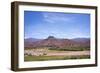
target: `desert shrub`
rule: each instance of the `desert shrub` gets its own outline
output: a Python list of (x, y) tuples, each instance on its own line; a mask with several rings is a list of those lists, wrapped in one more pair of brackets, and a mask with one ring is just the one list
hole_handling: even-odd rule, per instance
[(43, 53), (43, 55), (48, 55), (45, 53)]

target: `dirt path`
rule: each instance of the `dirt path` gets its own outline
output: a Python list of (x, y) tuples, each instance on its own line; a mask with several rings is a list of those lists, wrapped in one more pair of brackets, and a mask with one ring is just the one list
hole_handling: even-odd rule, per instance
[(81, 55), (90, 55), (90, 51), (62, 51), (58, 52), (49, 52), (48, 51), (47, 56), (71, 56), (78, 55), (76, 56)]

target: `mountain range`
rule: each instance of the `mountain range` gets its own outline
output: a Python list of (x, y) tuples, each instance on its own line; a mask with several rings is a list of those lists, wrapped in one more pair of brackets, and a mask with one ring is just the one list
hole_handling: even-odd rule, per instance
[(24, 39), (24, 42), (25, 48), (29, 48), (40, 47), (56, 47), (60, 48), (67, 47), (90, 47), (90, 38), (81, 38), (67, 39), (56, 38), (53, 36), (49, 36), (48, 38), (44, 39), (40, 39), (32, 38)]

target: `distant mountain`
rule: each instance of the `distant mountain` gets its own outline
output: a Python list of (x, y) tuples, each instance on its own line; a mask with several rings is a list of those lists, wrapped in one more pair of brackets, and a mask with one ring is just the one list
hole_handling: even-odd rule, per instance
[(70, 39), (73, 40), (75, 42), (80, 43), (82, 47), (83, 46), (90, 46), (90, 38), (76, 38), (74, 39)]
[(24, 43), (25, 47), (29, 47), (27, 48), (32, 47), (33, 47), (33, 43), (39, 41), (43, 40), (41, 39), (29, 38), (25, 39), (24, 38)]
[(73, 38), (75, 39), (70, 39), (76, 42), (86, 42), (90, 41), (90, 38)]
[(42, 39), (30, 38), (28, 38), (23, 41), (25, 42), (34, 42), (42, 40)]
[(81, 47), (79, 46), (84, 47), (89, 47), (90, 45), (90, 39), (88, 38), (89, 39), (85, 38), (81, 38), (71, 39), (62, 39), (56, 38), (53, 36), (49, 36), (48, 38), (44, 39), (32, 39), (34, 38), (25, 39), (24, 44), (26, 45), (24, 46), (28, 48), (41, 47), (45, 47), (43, 46), (48, 47), (57, 47), (61, 48), (66, 47)]

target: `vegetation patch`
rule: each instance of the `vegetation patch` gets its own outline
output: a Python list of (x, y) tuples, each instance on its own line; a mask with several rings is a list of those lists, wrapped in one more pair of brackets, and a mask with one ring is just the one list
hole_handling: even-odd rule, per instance
[(89, 59), (91, 57), (88, 55), (83, 55), (81, 56), (26, 56), (24, 57), (24, 61), (41, 61), (54, 60), (62, 60), (75, 59)]

